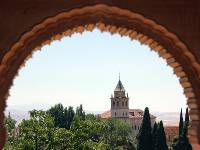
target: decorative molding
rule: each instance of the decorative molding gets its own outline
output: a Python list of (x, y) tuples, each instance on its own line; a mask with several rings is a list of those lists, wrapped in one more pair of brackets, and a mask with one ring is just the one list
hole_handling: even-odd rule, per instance
[[(188, 104), (191, 111), (191, 129), (190, 133), (191, 141), (198, 143), (200, 139), (198, 141), (198, 134), (193, 134), (193, 132), (199, 133), (200, 123), (199, 125), (200, 119), (199, 110), (197, 103), (197, 99), (199, 99), (195, 92), (195, 88), (190, 81), (190, 77), (188, 75), (187, 68), (193, 69), (194, 73), (195, 81), (199, 82), (195, 84), (200, 84), (200, 65), (196, 59), (190, 51), (180, 39), (174, 34), (168, 31), (167, 29), (151, 20), (146, 18), (139, 14), (123, 9), (100, 4), (96, 5), (82, 8), (77, 8), (72, 10), (68, 12), (64, 12), (52, 17), (49, 17), (40, 23), (36, 25), (29, 31), (22, 35), (21, 37), (11, 48), (5, 55), (2, 60), (0, 64), (0, 86), (5, 87), (5, 91), (0, 91), (0, 97), (2, 100), (6, 100), (9, 93), (8, 91), (11, 86), (15, 76), (17, 75), (20, 68), (24, 66), (25, 62), (32, 57), (33, 52), (40, 49), (44, 45), (49, 44), (55, 40), (59, 40), (65, 36), (70, 36), (75, 33), (81, 33), (85, 31), (92, 31), (95, 27), (104, 32), (109, 32), (112, 34), (119, 34), (122, 36), (128, 36), (133, 40), (137, 40), (144, 44), (149, 46), (153, 50), (159, 54), (159, 56), (166, 60), (167, 64), (173, 68), (174, 72), (179, 79), (184, 91), (185, 96), (188, 98)], [(146, 28), (151, 29), (151, 32), (157, 34), (164, 41), (170, 42), (173, 47), (174, 52), (178, 51), (176, 57), (162, 44), (158, 41), (141, 31), (136, 28), (138, 27), (133, 25), (131, 29), (124, 26), (115, 25), (115, 23), (108, 23), (102, 19), (111, 16), (117, 19), (125, 19), (129, 21), (132, 26), (131, 21), (136, 22), (140, 25), (141, 28)], [(91, 21), (91, 23), (80, 23), (78, 24), (74, 23), (73, 27), (69, 28), (51, 36), (51, 38), (41, 39), (41, 34), (50, 33), (52, 32), (52, 26), (59, 26), (62, 22), (73, 21), (72, 19), (90, 15), (89, 16), (95, 15), (100, 16), (96, 21)], [(39, 44), (34, 45), (34, 48), (31, 49), (27, 43), (31, 43), (40, 37)], [(181, 61), (187, 62), (188, 66), (182, 65)], [(193, 102), (190, 100), (193, 99)], [(197, 120), (199, 121), (197, 124)]]

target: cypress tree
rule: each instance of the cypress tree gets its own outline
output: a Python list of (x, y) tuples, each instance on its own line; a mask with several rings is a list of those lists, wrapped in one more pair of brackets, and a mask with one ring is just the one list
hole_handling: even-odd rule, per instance
[(189, 123), (189, 115), (188, 108), (186, 108), (185, 121), (185, 122)]
[(156, 141), (155, 145), (154, 150), (168, 150), (168, 147), (166, 141), (166, 135), (164, 129), (163, 123), (161, 120), (158, 127), (157, 126), (156, 137)]
[(66, 107), (65, 106), (64, 111), (63, 123), (63, 127), (67, 129), (68, 125), (68, 108)]
[(183, 121), (182, 108), (181, 110), (180, 116), (179, 127), (179, 137), (182, 133), (183, 127)]
[(76, 116), (77, 114), (80, 118), (81, 117), (82, 120), (85, 120), (85, 113), (83, 109), (82, 105), (81, 103), (80, 107), (77, 107), (76, 112)]
[(187, 133), (188, 127), (186, 123), (183, 127), (183, 129), (182, 134), (180, 138), (181, 150), (192, 150), (192, 147), (187, 136)]
[(54, 118), (54, 126), (56, 127), (63, 128), (64, 126), (64, 118), (63, 120), (64, 116), (64, 109), (62, 104), (60, 103), (58, 104), (57, 104), (49, 109), (47, 112)]
[[(189, 120), (189, 116), (188, 109), (187, 107), (185, 117), (185, 121), (183, 125), (183, 121), (180, 115), (179, 130), (179, 137), (175, 139), (174, 140), (172, 146), (174, 150), (192, 150), (192, 147), (187, 136), (188, 132)], [(181, 111), (181, 116), (182, 114), (182, 109)]]
[(70, 106), (68, 109), (67, 116), (68, 117), (67, 120), (68, 124), (67, 122), (67, 129), (70, 129), (70, 127), (73, 121), (75, 114), (74, 109), (73, 111), (73, 107)]
[(186, 108), (185, 118), (186, 132), (186, 136), (188, 134), (188, 130), (189, 122), (189, 117), (188, 108)]
[(153, 150), (153, 143), (151, 131), (152, 131), (151, 124), (150, 116), (148, 107), (146, 107), (145, 110), (143, 118), (141, 127), (139, 132), (138, 139), (138, 146), (137, 150)]
[(153, 147), (155, 147), (156, 143), (156, 136), (157, 128), (158, 126), (156, 122), (155, 121), (152, 131), (152, 135), (153, 143)]
[(186, 124), (184, 124), (182, 133), (178, 139), (177, 143), (173, 145), (173, 149), (176, 150), (192, 150), (192, 147), (190, 143), (189, 144), (189, 140), (187, 136), (187, 128)]

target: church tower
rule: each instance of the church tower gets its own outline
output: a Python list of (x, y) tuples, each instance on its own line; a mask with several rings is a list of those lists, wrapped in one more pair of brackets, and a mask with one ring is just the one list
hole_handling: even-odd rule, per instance
[(115, 96), (111, 95), (111, 114), (112, 118), (128, 118), (129, 116), (129, 99), (128, 94), (127, 92), (127, 96), (125, 90), (120, 79), (120, 78), (119, 76), (119, 80), (116, 87), (114, 91), (114, 95)]

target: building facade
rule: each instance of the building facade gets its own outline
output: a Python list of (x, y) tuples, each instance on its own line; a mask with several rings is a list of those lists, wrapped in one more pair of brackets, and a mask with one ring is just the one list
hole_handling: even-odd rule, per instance
[[(126, 93), (125, 89), (120, 79), (120, 77), (116, 87), (114, 91), (114, 96), (112, 93), (110, 100), (111, 98), (111, 108), (110, 110), (105, 112), (100, 115), (102, 119), (115, 118), (122, 120), (126, 122), (130, 125), (132, 129), (135, 134), (138, 134), (140, 127), (142, 123), (144, 111), (139, 109), (130, 109), (129, 106), (129, 98), (128, 93)], [(152, 127), (155, 122), (156, 118), (156, 117), (150, 114), (151, 122)]]
[(165, 130), (166, 136), (167, 145), (168, 145), (170, 150), (172, 149), (172, 143), (175, 137), (178, 137), (179, 133), (179, 127), (177, 126), (165, 126)]

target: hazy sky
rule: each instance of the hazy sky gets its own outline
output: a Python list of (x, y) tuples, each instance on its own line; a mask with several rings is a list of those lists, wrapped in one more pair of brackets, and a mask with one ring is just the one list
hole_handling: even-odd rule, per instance
[(181, 107), (186, 108), (186, 97), (182, 94), (183, 90), (178, 81), (178, 78), (174, 75), (172, 70), (163, 59), (158, 57), (156, 53), (150, 50), (148, 46), (141, 45), (138, 41), (132, 41), (127, 37), (122, 37), (118, 35), (112, 35), (109, 33), (102, 33), (98, 30), (94, 30), (93, 32), (85, 32), (82, 34), (74, 34), (73, 36), (64, 38), (60, 41), (55, 41), (50, 45), (42, 47), (42, 51), (35, 52), (32, 59), (27, 62), (25, 67), (21, 69), (19, 75), (14, 81), (14, 85), (10, 91), (11, 96), (8, 99), (8, 106), (12, 107), (19, 106), (29, 105), (34, 107), (36, 105), (52, 105), (60, 102), (67, 106), (71, 105), (76, 106), (83, 103), (83, 107), (87, 110), (94, 111), (101, 111), (110, 109), (110, 96), (113, 92), (118, 81), (118, 74), (121, 73), (121, 80), (126, 90), (129, 94), (130, 100), (130, 108), (137, 108), (144, 109), (147, 105), (151, 111), (179, 111)]

